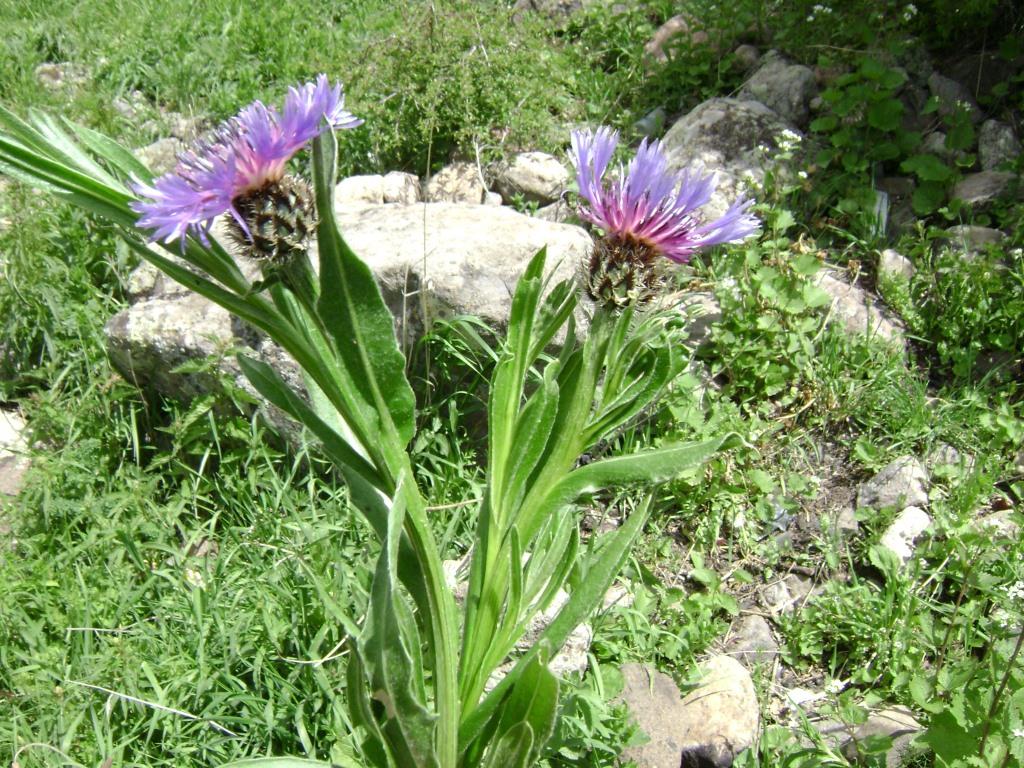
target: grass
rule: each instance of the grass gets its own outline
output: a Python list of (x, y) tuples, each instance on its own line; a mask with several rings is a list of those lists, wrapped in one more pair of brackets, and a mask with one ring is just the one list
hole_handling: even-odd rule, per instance
[[(656, 517), (628, 569), (636, 601), (596, 618), (592, 673), (567, 689), (549, 766), (610, 766), (634, 734), (612, 701), (619, 662), (643, 659), (686, 679), (699, 656), (720, 647), (732, 619), (762, 583), (803, 568), (825, 591), (779, 622), (785, 661), (802, 680), (844, 682), (822, 712), (855, 727), (879, 703), (910, 705), (925, 727), (931, 765), (963, 765), (983, 741), (994, 766), (1022, 761), (1021, 663), (1012, 640), (1021, 620), (1022, 542), (977, 519), (1019, 509), (1024, 497), (1020, 332), (1024, 318), (1020, 250), (1024, 207), (1012, 198), (977, 214), (948, 204), (920, 214), (922, 225), (891, 244), (878, 240), (858, 203), (878, 162), (895, 174), (907, 154), (885, 161), (873, 156), (881, 137), (910, 141), (901, 128), (861, 124), (846, 167), (820, 164), (810, 151), (784, 158), (811, 176), (806, 186), (777, 173), (758, 197), (770, 230), (756, 245), (714, 254), (685, 277), (716, 292), (725, 312), (699, 357), (716, 381), (698, 396), (696, 376), (678, 380), (661, 408), (597, 451), (626, 452), (658, 441), (742, 432), (749, 446), (660, 491)], [(102, 326), (125, 304), (125, 283), (134, 263), (108, 228), (11, 183), (0, 190), (0, 402), (21, 407), (31, 424), (35, 460), (26, 491), (0, 505), (9, 533), (0, 545), (0, 759), (23, 767), (68, 765), (206, 766), (246, 755), (291, 753), (341, 759), (357, 750), (346, 710), (342, 610), (362, 605), (375, 544), (347, 507), (345, 490), (311, 446), (289, 451), (252, 416), (246, 395), (229, 386), (192, 404), (167, 401), (118, 378), (106, 358)], [(596, 5), (563, 25), (532, 18), (513, 25), (499, 2), (378, 3), (62, 2), (49, 6), (0, 0), (0, 103), (20, 113), (30, 108), (58, 111), (138, 146), (165, 134), (178, 112), (209, 126), (253, 98), (277, 100), (284, 86), (324, 70), (346, 82), (349, 107), (368, 123), (343, 137), (346, 172), (409, 169), (422, 174), (458, 155), (488, 161), (523, 147), (562, 151), (571, 125), (609, 123), (625, 130), (657, 105), (673, 113), (736, 88), (742, 78), (729, 53), (736, 41), (762, 42), (769, 5), (741, 1), (728, 17), (701, 3), (720, 48), (683, 47), (661, 68), (645, 63), (641, 48), (657, 25), (679, 10), (673, 2)], [(482, 399), (494, 352), (472, 318), (435, 327), (409, 356), (420, 409), (415, 464), (447, 553), (462, 554), (481, 483)], [(899, 455), (925, 456), (945, 445), (974, 460), (934, 471), (929, 510), (935, 522), (905, 570), (876, 546), (897, 510), (860, 510), (858, 533), (839, 538), (825, 525), (780, 531), (789, 519), (832, 515), (860, 482)], [(863, 61), (898, 56), (905, 35), (943, 56), (956, 29), (933, 30), (921, 19), (950, 10), (936, 1), (907, 23), (893, 11), (868, 42), (864, 25), (808, 20), (811, 3), (773, 17), (777, 44), (794, 58), (828, 67), (844, 62), (870, 80), (878, 68)], [(822, 258), (863, 275), (908, 325), (908, 351), (827, 329), (811, 282)], [(762, 747), (740, 759), (744, 766), (843, 764), (823, 746), (807, 747), (766, 703)], [(1011, 231), (1010, 239), (970, 261), (941, 247), (941, 229), (970, 221)], [(904, 285), (875, 278), (878, 250), (888, 244), (910, 257), (918, 272)], [(962, 24), (988, 22), (993, 38), (1021, 23), (1008, 3), (976, 2)], [(50, 61), (85, 79), (55, 90), (39, 86), (35, 69)], [(1019, 75), (984, 103), (995, 114), (1021, 108)], [(823, 126), (809, 140), (831, 152), (837, 133)], [(597, 499), (613, 520), (629, 497)], [(829, 104), (850, 105), (857, 97), (838, 85)], [(871, 102), (885, 105), (892, 95), (880, 79)], [(848, 21), (877, 11), (850, 3)]]

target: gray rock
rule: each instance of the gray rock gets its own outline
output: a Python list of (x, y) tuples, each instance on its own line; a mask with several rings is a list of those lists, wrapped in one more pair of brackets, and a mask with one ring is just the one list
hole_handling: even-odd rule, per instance
[(650, 139), (654, 139), (661, 135), (665, 126), (667, 115), (663, 108), (659, 107), (650, 112), (642, 118), (634, 123), (634, 129), (638, 135)]
[(663, 137), (663, 146), (668, 157), (670, 170), (679, 170), (695, 165), (717, 173), (718, 186), (704, 211), (707, 218), (719, 217), (736, 198), (745, 193), (751, 184), (759, 186), (764, 182), (766, 158), (788, 139), (783, 134), (800, 136), (772, 110), (759, 102), (725, 98), (716, 98), (704, 102), (676, 122)]
[(965, 86), (957, 81), (942, 75), (937, 72), (933, 72), (927, 82), (931, 94), (939, 100), (939, 113), (944, 116), (952, 115), (960, 109), (966, 109), (972, 122), (980, 122), (982, 118), (982, 113), (971, 91)]
[[(506, 324), (515, 282), (531, 257), (545, 244), (548, 249), (548, 264), (557, 279), (573, 278), (578, 263), (588, 256), (593, 241), (582, 228), (535, 219), (506, 208), (450, 204), (394, 205), (339, 205), (338, 223), (349, 245), (371, 266), (397, 319), (399, 338), (409, 343), (434, 319), (451, 314), (473, 314), (498, 327)], [(170, 396), (187, 399), (215, 388), (217, 375), (227, 375), (246, 387), (228, 350), (244, 347), (276, 367), (290, 381), (299, 382), (296, 366), (276, 347), (217, 306), (192, 293), (147, 266), (139, 277), (132, 280), (136, 302), (112, 318), (106, 328), (108, 351), (115, 366), (126, 377)], [(174, 374), (178, 364), (212, 357), (223, 357), (211, 373)], [(238, 262), (250, 280), (257, 278), (259, 267), (251, 260), (238, 256)], [(276, 427), (288, 426), (288, 421), (268, 408), (264, 413)]]
[(543, 207), (539, 208), (534, 212), (533, 217), (556, 223), (564, 223), (572, 221), (575, 216), (575, 212), (574, 208), (564, 201), (559, 201)]
[(542, 247), (547, 246), (549, 268), (554, 269), (557, 279), (573, 278), (578, 264), (588, 257), (593, 239), (579, 227), (548, 222), (516, 212), (510, 208), (448, 204), (424, 204), (412, 206), (343, 206), (338, 209), (339, 225), (348, 243), (375, 273), (395, 313), (419, 327), (435, 318), (452, 314), (472, 314), (501, 327), (507, 322), (513, 288), (527, 261)]
[(569, 180), (569, 172), (559, 159), (549, 154), (541, 152), (526, 152), (515, 155), (509, 162), (499, 167), (494, 180), (494, 186), (504, 198), (510, 200), (520, 195), (524, 200), (545, 205), (558, 200)]
[(998, 245), (1006, 239), (1006, 235), (1002, 231), (992, 228), (973, 225), (956, 225), (945, 230), (951, 247), (966, 252), (978, 252), (990, 245)]
[(912, 178), (904, 176), (887, 176), (879, 179), (875, 185), (876, 189), (883, 191), (892, 197), (907, 198), (912, 196), (916, 187), (914, 180)]
[(1013, 518), (1013, 510), (1009, 509), (983, 515), (974, 521), (973, 526), (975, 530), (995, 539), (1003, 539), (1012, 542), (1018, 541), (1021, 533), (1021, 525)]
[(911, 745), (916, 736), (925, 730), (907, 707), (897, 706), (873, 712), (867, 719), (842, 746), (842, 753), (848, 760), (856, 762), (862, 758), (858, 746), (871, 737), (886, 737), (892, 739), (892, 745), (885, 755), (885, 764), (887, 768), (898, 768), (906, 764), (907, 760), (918, 751)]
[(475, 164), (464, 162), (456, 162), (444, 167), (426, 183), (425, 198), (427, 202), (442, 202), (480, 204), (483, 202), (486, 190), (478, 168)]
[(952, 150), (946, 146), (946, 134), (941, 131), (934, 131), (924, 136), (921, 146), (921, 152), (924, 154), (930, 154), (935, 156), (946, 162), (952, 162), (959, 156), (963, 155), (962, 151)]
[(488, 206), (501, 206), (503, 203), (503, 198), (500, 193), (488, 191), (489, 192), (485, 192), (482, 204)]
[(171, 137), (159, 139), (151, 144), (134, 151), (136, 158), (145, 165), (157, 176), (174, 171), (177, 164), (177, 156), (186, 149), (186, 145), (180, 139)]
[(853, 335), (865, 334), (891, 342), (903, 344), (904, 338), (904, 329), (901, 321), (865, 290), (849, 283), (840, 277), (838, 273), (828, 269), (822, 269), (814, 277), (816, 285), (829, 294), (832, 299), (829, 315), (830, 322), (837, 322), (849, 333)]
[(761, 60), (761, 54), (757, 47), (749, 44), (741, 44), (734, 50), (733, 54), (739, 64), (743, 69), (748, 71), (753, 69)]
[(1012, 126), (990, 118), (982, 124), (978, 134), (978, 151), (980, 164), (983, 170), (993, 170), (1005, 162), (1011, 161), (1021, 154), (1021, 144), (1016, 135)]
[(393, 171), (384, 175), (382, 184), (383, 188), (383, 202), (387, 204), (414, 204), (421, 201), (422, 192), (419, 178), (412, 174), (403, 172)]
[(757, 698), (750, 675), (739, 662), (729, 656), (715, 656), (702, 665), (703, 676), (698, 687), (683, 698), (671, 677), (637, 664), (626, 664), (622, 669), (625, 685), (621, 698), (628, 706), (639, 727), (650, 738), (646, 744), (628, 747), (622, 755), (623, 760), (632, 760), (641, 768), (728, 768), (738, 754), (754, 744), (759, 731), (760, 717)]
[(879, 274), (887, 277), (891, 279), (899, 279), (908, 280), (912, 278), (915, 272), (915, 268), (913, 264), (909, 259), (893, 249), (885, 249), (880, 253), (878, 268)]
[(810, 579), (792, 573), (765, 584), (758, 592), (758, 601), (762, 606), (773, 614), (788, 614), (796, 610), (812, 591), (812, 583)]
[(969, 454), (962, 454), (954, 447), (945, 443), (940, 443), (931, 450), (925, 459), (926, 466), (931, 470), (941, 467), (962, 467), (968, 471), (972, 471), (976, 462), (975, 457)]
[(58, 90), (80, 86), (88, 80), (88, 75), (84, 69), (78, 65), (68, 62), (46, 62), (37, 66), (35, 70), (35, 76), (38, 83), (49, 90)]
[(384, 200), (384, 177), (376, 174), (351, 176), (338, 181), (335, 191), (335, 200), (337, 204), (365, 203), (370, 204), (382, 204)]
[(28, 453), (28, 444), (26, 438), (26, 424), (23, 417), (18, 411), (0, 409), (0, 496), (16, 496), (23, 488), (31, 463)]
[(810, 102), (819, 92), (813, 71), (806, 66), (792, 63), (774, 51), (769, 51), (761, 60), (759, 68), (744, 85), (738, 98), (758, 101), (768, 106), (784, 119), (800, 127), (806, 127), (810, 113)]
[(915, 543), (919, 536), (926, 531), (932, 522), (930, 516), (920, 508), (916, 506), (908, 506), (900, 513), (883, 534), (880, 540), (880, 544), (901, 559), (903, 563), (908, 562), (913, 555)]
[(767, 620), (759, 614), (748, 614), (735, 621), (731, 630), (731, 636), (724, 651), (748, 668), (758, 664), (770, 663), (774, 661), (779, 652), (779, 645), (774, 636)]
[(707, 292), (692, 292), (684, 295), (679, 304), (680, 311), (688, 316), (689, 322), (687, 327), (688, 333), (688, 340), (694, 347), (698, 347), (710, 341), (711, 337), (713, 324), (720, 322), (723, 316), (721, 306), (713, 293)]
[(928, 500), (929, 475), (925, 467), (913, 456), (903, 456), (890, 463), (869, 480), (859, 486), (857, 496), (857, 506), (878, 509), (885, 507), (908, 506), (927, 506)]
[(951, 197), (962, 200), (966, 204), (977, 206), (983, 205), (990, 202), (1004, 193), (1014, 178), (1013, 173), (990, 170), (986, 170), (964, 176), (953, 188)]
[(573, 15), (584, 8), (593, 4), (594, 0), (517, 0), (513, 7), (513, 18), (527, 12), (535, 12), (545, 16), (553, 21), (565, 23)]

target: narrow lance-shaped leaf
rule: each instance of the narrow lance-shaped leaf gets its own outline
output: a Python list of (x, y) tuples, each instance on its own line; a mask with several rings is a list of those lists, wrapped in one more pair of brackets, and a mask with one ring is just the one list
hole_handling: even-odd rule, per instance
[(685, 470), (699, 466), (717, 452), (743, 443), (737, 435), (731, 434), (717, 439), (673, 445), (597, 461), (572, 471), (547, 492), (529, 518), (522, 520), (523, 536), (527, 541), (547, 516), (569, 505), (583, 494), (618, 485), (637, 482), (662, 483), (677, 477)]
[(334, 342), (341, 362), (347, 373), (346, 388), (363, 406), (360, 417), (365, 424), (376, 424), (379, 418), (390, 420), (392, 426), (380, 422), (378, 439), (397, 439), (401, 444), (395, 447), (400, 451), (411, 440), (414, 428), (415, 397), (405, 375), (405, 359), (395, 338), (393, 320), (371, 271), (351, 250), (343, 240), (336, 223), (333, 206), (336, 142), (332, 132), (328, 131), (313, 142), (314, 177), (319, 224), (318, 237), (320, 268), (320, 292), (318, 312)]
[(531, 667), (542, 653), (554, 654), (562, 647), (571, 632), (590, 616), (600, 602), (625, 562), (650, 513), (650, 497), (644, 502), (611, 537), (610, 541), (597, 554), (586, 570), (586, 577), (578, 588), (574, 590), (562, 609), (510, 672), (486, 697), (476, 708), (466, 713), (459, 731), (460, 744), (469, 745), (474, 743), (492, 718), (511, 688), (517, 685), (524, 672)]
[(416, 658), (406, 645), (419, 645), (419, 636), (410, 613), (397, 604), (402, 598), (398, 588), (397, 561), (405, 513), (402, 485), (404, 478), (400, 476), (395, 499), (389, 514), (387, 538), (381, 552), (373, 582), (366, 623), (359, 645), (359, 651), (368, 676), (373, 698), (383, 705), (384, 721), (381, 727), (391, 751), (399, 765), (414, 768), (435, 767), (439, 765), (434, 743), (437, 715), (430, 712), (417, 696), (417, 690), (423, 679), (423, 669), (414, 663)]

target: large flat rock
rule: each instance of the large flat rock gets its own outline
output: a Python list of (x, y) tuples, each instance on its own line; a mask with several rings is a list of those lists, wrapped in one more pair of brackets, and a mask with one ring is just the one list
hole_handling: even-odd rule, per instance
[[(432, 320), (450, 315), (473, 314), (500, 328), (507, 324), (515, 284), (531, 258), (542, 246), (548, 248), (548, 264), (557, 279), (573, 277), (577, 264), (588, 255), (592, 240), (580, 227), (532, 218), (506, 208), (454, 203), (407, 204), (346, 204), (337, 206), (338, 223), (349, 245), (371, 267), (396, 318), (396, 330), (404, 343), (411, 343)], [(108, 348), (113, 363), (126, 378), (172, 397), (188, 399), (214, 388), (218, 375), (227, 375), (246, 387), (231, 353), (240, 347), (272, 364), (286, 379), (298, 384), (300, 377), (295, 364), (277, 347), (223, 309), (190, 292), (145, 263), (131, 277), (128, 289), (134, 303), (109, 321), (106, 328)], [(221, 360), (201, 373), (180, 373), (175, 370), (184, 363), (212, 358)], [(253, 280), (260, 270), (254, 261), (238, 256), (243, 272)], [(270, 412), (271, 421), (285, 427), (286, 419)]]

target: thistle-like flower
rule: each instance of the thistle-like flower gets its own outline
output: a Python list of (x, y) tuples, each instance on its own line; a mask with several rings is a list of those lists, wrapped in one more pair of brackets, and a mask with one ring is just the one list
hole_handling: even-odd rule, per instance
[(698, 210), (710, 200), (715, 187), (714, 175), (705, 175), (693, 169), (677, 172), (671, 171), (660, 143), (643, 141), (625, 171), (620, 169), (617, 179), (607, 185), (602, 181), (618, 142), (618, 133), (603, 127), (596, 132), (573, 131), (570, 158), (576, 167), (579, 195), (585, 203), (579, 207), (579, 216), (603, 230), (603, 235), (597, 242), (586, 269), (584, 281), (588, 295), (598, 303), (615, 308), (644, 303), (656, 294), (663, 281), (658, 256), (685, 264), (695, 252), (704, 247), (741, 240), (759, 231), (759, 221), (749, 210), (753, 200), (739, 198), (719, 219), (707, 222)]
[(235, 240), (254, 256), (278, 264), (286, 262), (293, 253), (304, 249), (317, 224), (312, 191), (305, 180), (285, 174), (288, 161), (308, 143), (326, 130), (354, 128), (363, 122), (345, 110), (341, 85), (331, 87), (325, 74), (318, 77), (316, 81), (290, 88), (281, 112), (256, 100), (236, 116), (222, 123), (207, 137), (179, 156), (176, 171), (157, 178), (151, 185), (137, 182), (132, 186), (141, 199), (132, 203), (132, 208), (141, 215), (137, 226), (152, 231), (151, 239), (170, 243), (191, 233), (205, 243), (214, 218), (228, 212), (229, 228)]

